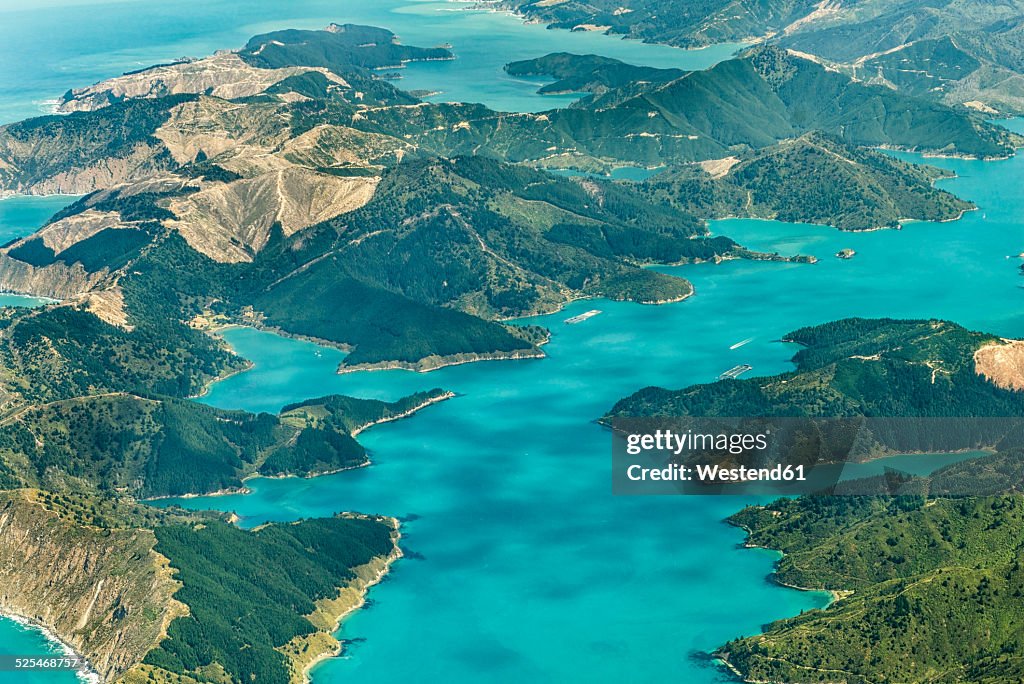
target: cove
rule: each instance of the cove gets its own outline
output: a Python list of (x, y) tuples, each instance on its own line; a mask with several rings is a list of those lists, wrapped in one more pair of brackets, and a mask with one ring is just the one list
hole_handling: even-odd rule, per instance
[[(749, 500), (741, 498), (628, 499), (611, 497), (608, 434), (592, 422), (622, 396), (648, 384), (676, 387), (709, 380), (735, 363), (750, 363), (757, 374), (782, 372), (794, 350), (775, 340), (795, 327), (850, 315), (938, 316), (1007, 336), (1023, 336), (1017, 254), (1023, 249), (1020, 159), (989, 163), (934, 159), (960, 174), (943, 185), (982, 206), (957, 223), (906, 225), (905, 230), (851, 235), (816, 226), (737, 220), (712, 225), (754, 248), (818, 255), (817, 266), (744, 262), (662, 269), (691, 278), (698, 294), (686, 302), (657, 308), (610, 302), (579, 302), (541, 321), (555, 332), (546, 360), (463, 365), (424, 375), (400, 372), (334, 375), (338, 352), (249, 330), (228, 330), (224, 336), (257, 367), (216, 385), (203, 400), (222, 407), (275, 410), (286, 402), (334, 392), (390, 398), (438, 385), (456, 391), (460, 396), (403, 422), (380, 426), (362, 435), (374, 461), (373, 467), (311, 480), (253, 480), (251, 495), (187, 500), (184, 505), (236, 510), (244, 526), (353, 509), (402, 516), (408, 556), (370, 596), (373, 603), (344, 622), (340, 636), (354, 640), (344, 656), (315, 668), (313, 681), (646, 681), (663, 678), (697, 683), (726, 680), (725, 672), (696, 657), (731, 637), (758, 632), (762, 623), (825, 604), (826, 596), (783, 589), (764, 580), (776, 555), (737, 547), (743, 535), (721, 521)], [(717, 53), (689, 53), (594, 35), (553, 32), (492, 12), (459, 13), (459, 3), (357, 2), (246, 3), (188, 0), (148, 6), (142, 15), (134, 3), (48, 2), (33, 10), (4, 10), (0, 24), (0, 121), (44, 111), (45, 101), (66, 89), (181, 54), (202, 54), (241, 43), (253, 33), (288, 26), (314, 28), (336, 20), (386, 25), (411, 43), (451, 42), (461, 61), (409, 66), (400, 85), (442, 91), (437, 99), (472, 99), (507, 109), (543, 109), (565, 102), (532, 94), (539, 82), (502, 80), (501, 63), (561, 49), (596, 52), (656, 66), (699, 66), (681, 60)], [(578, 326), (565, 326), (562, 319), (596, 307), (604, 313)], [(830, 256), (843, 247), (856, 248), (857, 258), (842, 262)], [(16, 624), (1, 621), (0, 644), (8, 642)], [(506, 55), (493, 46), (504, 30)], [(733, 350), (729, 346), (752, 336), (753, 342)], [(39, 681), (66, 681), (52, 672)]]
[[(793, 328), (848, 316), (940, 317), (1005, 336), (1024, 336), (1018, 258), (1024, 243), (1018, 185), (1024, 158), (1001, 161), (928, 160), (958, 173), (942, 186), (980, 205), (958, 222), (906, 224), (901, 230), (846, 234), (821, 226), (754, 220), (714, 221), (712, 228), (756, 249), (817, 255), (818, 265), (741, 261), (660, 269), (692, 279), (697, 294), (684, 302), (658, 307), (603, 301), (574, 303), (558, 314), (532, 319), (554, 331), (544, 360), (469, 364), (424, 374), (396, 371), (334, 375), (340, 352), (250, 329), (229, 329), (223, 335), (238, 352), (257, 363), (254, 369), (217, 383), (203, 400), (221, 407), (274, 411), (287, 402), (329, 393), (389, 398), (440, 385), (459, 396), (406, 420), (374, 428), (360, 436), (374, 459), (371, 467), (319, 478), (250, 481), (252, 494), (180, 500), (184, 506), (236, 511), (243, 526), (356, 509), (403, 517), (407, 557), (371, 595), (371, 605), (345, 621), (339, 636), (353, 640), (343, 658), (327, 661), (314, 669), (314, 682), (369, 681), (605, 681), (670, 679), (713, 683), (727, 676), (697, 656), (738, 635), (756, 633), (768, 621), (827, 604), (825, 595), (783, 589), (766, 580), (776, 556), (770, 552), (738, 548), (744, 535), (721, 521), (751, 499), (740, 497), (623, 498), (611, 496), (609, 436), (593, 422), (620, 397), (649, 384), (676, 388), (710, 380), (737, 363), (750, 363), (761, 376), (788, 370), (795, 347), (777, 341)], [(924, 473), (950, 460), (900, 456), (900, 468)], [(603, 313), (575, 326), (563, 319), (596, 307)], [(845, 246), (857, 250), (853, 260), (831, 256)]]

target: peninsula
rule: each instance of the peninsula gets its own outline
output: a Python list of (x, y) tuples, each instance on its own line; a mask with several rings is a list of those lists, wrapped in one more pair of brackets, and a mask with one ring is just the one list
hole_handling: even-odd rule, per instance
[[(763, 682), (894, 681), (1011, 681), (1021, 671), (1015, 643), (1024, 624), (1012, 598), (1018, 594), (1020, 567), (1016, 540), (1024, 529), (1020, 491), (1024, 469), (1019, 444), (1003, 435), (990, 440), (983, 430), (933, 429), (913, 434), (898, 430), (887, 437), (876, 434), (878, 454), (986, 449), (994, 453), (941, 468), (925, 478), (903, 478), (895, 495), (843, 495), (830, 491), (745, 508), (728, 519), (748, 532), (748, 545), (783, 551), (774, 576), (783, 585), (833, 592), (837, 599), (827, 608), (769, 624), (763, 634), (738, 638), (721, 646), (715, 654), (745, 681)], [(611, 416), (709, 416), (1024, 417), (1024, 398), (1019, 391), (1019, 343), (969, 331), (948, 322), (848, 319), (790, 332), (786, 339), (804, 345), (794, 358), (795, 371), (770, 377), (720, 381), (676, 391), (649, 387), (615, 404)]]
[[(369, 458), (355, 436), (370, 425), (400, 418), (452, 396), (440, 388), (388, 402), (329, 395), (286, 406), (276, 415), (216, 409), (193, 401), (212, 380), (248, 367), (212, 333), (221, 324), (250, 325), (331, 344), (347, 352), (339, 371), (391, 368), (422, 370), (482, 360), (540, 358), (548, 330), (509, 323), (510, 318), (550, 312), (580, 298), (600, 298), (655, 304), (681, 301), (695, 292), (690, 282), (646, 267), (739, 259), (814, 261), (811, 255), (760, 254), (707, 229), (707, 219), (738, 214), (825, 223), (849, 230), (893, 226), (903, 219), (952, 219), (972, 206), (932, 185), (944, 172), (906, 164), (872, 148), (881, 146), (979, 158), (1007, 157), (1023, 140), (975, 111), (870, 83), (776, 46), (758, 46), (705, 71), (664, 73), (563, 55), (519, 68), (548, 73), (589, 94), (571, 107), (540, 113), (499, 112), (471, 103), (425, 103), (381, 75), (409, 61), (452, 59), (450, 49), (404, 46), (385, 28), (333, 24), (321, 31), (287, 30), (256, 36), (238, 51), (160, 65), (73, 90), (60, 99), (61, 114), (0, 126), (0, 194), (83, 194), (34, 233), (0, 247), (0, 289), (56, 299), (36, 309), (0, 309), (0, 524), (13, 540), (0, 554), (0, 609), (43, 623), (81, 653), (106, 681), (298, 683), (309, 665), (339, 647), (330, 632), (399, 554), (397, 522), (387, 517), (352, 513), (243, 530), (223, 515), (147, 506), (147, 498), (236, 491), (252, 476), (308, 476), (363, 466)], [(974, 351), (1000, 340), (941, 322), (845, 321), (791, 335), (808, 346), (787, 378), (725, 381), (679, 393), (651, 389), (626, 400), (615, 411), (704, 409), (865, 411), (889, 405), (866, 397), (883, 380), (907, 378), (933, 408), (950, 405), (988, 411), (1018, 409), (1016, 396), (973, 372)], [(642, 184), (593, 177), (613, 167), (665, 165), (664, 171)], [(817, 180), (802, 196), (794, 178)], [(54, 600), (51, 579), (65, 590)]]

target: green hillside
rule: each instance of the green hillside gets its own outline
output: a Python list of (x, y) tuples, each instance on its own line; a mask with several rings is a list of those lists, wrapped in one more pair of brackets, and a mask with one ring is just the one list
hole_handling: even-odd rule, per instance
[[(768, 625), (764, 634), (735, 640), (723, 646), (720, 653), (745, 678), (763, 681), (865, 683), (883, 681), (916, 682), (1016, 682), (1022, 663), (1018, 657), (1024, 620), (1018, 601), (1024, 590), (1019, 541), (1024, 524), (1024, 501), (1017, 493), (993, 497), (956, 499), (911, 497), (884, 499), (849, 497), (809, 497), (781, 500), (764, 507), (749, 507), (729, 519), (750, 531), (750, 543), (785, 551), (776, 573), (782, 583), (844, 592), (843, 598), (825, 610), (816, 610)], [(1020, 453), (987, 456), (988, 464), (963, 463), (939, 471), (921, 485), (941, 489), (943, 479), (987, 465), (1002, 470), (1008, 467), (1019, 471)], [(1020, 477), (1002, 481), (1003, 488), (1020, 487)]]
[(731, 160), (726, 172), (715, 177), (696, 165), (675, 167), (657, 175), (641, 187), (652, 195), (697, 215), (710, 217), (745, 216), (828, 224), (843, 230), (863, 230), (897, 226), (905, 219), (936, 221), (955, 219), (974, 206), (930, 185), (938, 178), (948, 177), (948, 173), (932, 167), (912, 165), (875, 151), (846, 145), (829, 136), (812, 133)]
[(336, 396), (327, 397), (285, 410), (281, 416), (221, 410), (190, 401), (155, 395), (139, 396), (123, 392), (84, 396), (19, 409), (0, 424), (0, 479), (4, 488), (30, 487), (62, 492), (101, 492), (117, 496), (145, 497), (174, 496), (241, 488), (243, 478), (256, 474), (309, 476), (368, 464), (366, 452), (351, 434), (370, 425), (403, 416), (451, 395), (435, 389), (390, 403)]
[(145, 657), (144, 664), (204, 682), (266, 682), (270, 684), (289, 684), (298, 674), (285, 654), (288, 646), (325, 630), (323, 625), (313, 623), (319, 602), (336, 598), (340, 589), (357, 578), (354, 569), (393, 554), (392, 527), (381, 519), (344, 516), (333, 518), (306, 520), (293, 524), (271, 524), (251, 533), (220, 522), (189, 526), (169, 526), (156, 528), (156, 551), (167, 556), (182, 587), (174, 594), (190, 611), (170, 624), (165, 639)]
[(995, 3), (974, 0), (950, 2), (864, 0), (856, 3), (821, 3), (810, 0), (703, 0), (697, 3), (681, 0), (563, 0), (552, 2), (537, 0), (503, 0), (500, 5), (554, 28), (577, 30), (588, 27), (645, 41), (691, 48), (725, 42), (770, 41), (813, 55), (860, 78), (956, 106), (969, 102), (982, 104), (1003, 116), (1024, 112), (1024, 46), (1020, 19), (1024, 6), (1019, 0)]
[(505, 70), (510, 76), (549, 76), (557, 80), (540, 88), (537, 92), (544, 94), (588, 92), (594, 94), (600, 94), (609, 90), (631, 85), (639, 81), (650, 83), (665, 83), (681, 77), (687, 72), (677, 69), (664, 69), (631, 65), (616, 59), (595, 55), (576, 55), (569, 53), (552, 53), (543, 57), (513, 62), (506, 65)]
[(0, 311), (0, 363), (3, 369), (3, 390), (8, 397), (18, 397), (18, 401), (45, 402), (104, 392), (152, 393), (182, 397), (197, 394), (213, 379), (222, 373), (243, 369), (246, 362), (227, 350), (216, 339), (173, 321), (163, 321), (154, 317), (130, 331), (103, 321), (90, 312), (72, 306), (58, 306), (34, 310), (6, 308)]
[(253, 36), (239, 54), (248, 63), (261, 68), (270, 69), (293, 66), (323, 67), (341, 75), (355, 68), (366, 69), (379, 69), (389, 67), (400, 67), (403, 63), (413, 61), (455, 59), (450, 50), (441, 47), (429, 48), (401, 45), (394, 33), (382, 28), (350, 24), (332, 24), (325, 30), (309, 30), (287, 29)]
[(725, 380), (674, 391), (650, 387), (620, 401), (610, 412), (610, 416), (804, 416), (827, 417), (859, 416), (880, 417), (905, 416), (911, 417), (1024, 416), (1024, 398), (1019, 393), (999, 387), (977, 374), (973, 354), (982, 345), (997, 342), (997, 338), (942, 321), (905, 321), (886, 319), (845, 319), (791, 332), (784, 339), (805, 346), (794, 356), (795, 370), (775, 376), (737, 380)]

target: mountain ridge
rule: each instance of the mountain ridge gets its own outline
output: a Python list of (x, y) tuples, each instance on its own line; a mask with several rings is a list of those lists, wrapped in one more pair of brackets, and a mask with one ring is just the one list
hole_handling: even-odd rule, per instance
[[(1024, 67), (1021, 37), (1024, 26), (1024, 5), (1017, 0), (997, 4), (976, 1), (932, 3), (919, 0), (847, 2), (843, 0), (745, 0), (738, 2), (715, 0), (694, 4), (678, 0), (605, 0), (544, 2), (536, 0), (505, 0), (499, 5), (531, 21), (543, 22), (552, 28), (575, 30), (595, 27), (610, 34), (686, 48), (702, 47), (723, 42), (771, 42), (808, 54), (850, 73), (955, 106), (983, 106), (993, 114), (1010, 117), (1024, 112)], [(944, 69), (951, 62), (931, 64), (931, 57), (940, 54), (947, 58), (954, 56), (961, 72)], [(949, 40), (955, 50), (942, 49), (941, 43)], [(925, 48), (921, 55), (913, 54), (915, 44)], [(902, 51), (899, 59), (884, 58)]]

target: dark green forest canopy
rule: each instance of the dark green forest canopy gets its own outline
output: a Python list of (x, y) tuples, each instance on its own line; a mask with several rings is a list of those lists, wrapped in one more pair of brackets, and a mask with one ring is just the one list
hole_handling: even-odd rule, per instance
[(867, 416), (871, 417), (1024, 416), (1024, 398), (1020, 393), (998, 387), (977, 373), (973, 355), (982, 345), (999, 342), (993, 335), (969, 331), (955, 324), (941, 321), (850, 318), (798, 330), (786, 335), (785, 340), (805, 346), (794, 356), (795, 370), (775, 376), (737, 380), (722, 380), (674, 391), (655, 387), (646, 388), (617, 403), (608, 416), (809, 416), (822, 417)]
[(682, 77), (687, 72), (677, 69), (665, 69), (632, 65), (618, 60), (597, 55), (576, 55), (568, 53), (552, 53), (543, 57), (512, 62), (505, 66), (505, 71), (513, 76), (549, 76), (555, 78), (555, 82), (542, 86), (537, 92), (544, 94), (575, 92), (601, 93), (616, 88), (632, 85), (639, 81), (654, 83), (664, 83)]
[(325, 30), (309, 30), (287, 29), (259, 35), (251, 38), (239, 54), (247, 62), (260, 68), (271, 69), (293, 66), (322, 67), (339, 74), (345, 74), (354, 68), (377, 69), (388, 67), (399, 67), (410, 61), (455, 59), (452, 51), (442, 47), (426, 48), (401, 45), (394, 33), (382, 28), (350, 24), (333, 24)]
[(131, 331), (102, 321), (91, 312), (71, 306), (49, 306), (36, 310), (7, 308), (0, 311), (0, 361), (7, 372), (5, 390), (29, 402), (46, 402), (105, 392), (151, 393), (181, 397), (197, 394), (218, 374), (243, 368), (246, 362), (229, 351), (217, 340), (174, 321), (151, 317)]
[(292, 680), (290, 664), (278, 649), (294, 638), (312, 634), (317, 629), (307, 618), (319, 600), (336, 598), (340, 589), (355, 577), (353, 569), (394, 552), (393, 527), (383, 519), (346, 516), (306, 520), (290, 524), (271, 524), (251, 532), (220, 522), (156, 528), (157, 551), (168, 557), (182, 587), (174, 596), (189, 607), (189, 615), (174, 620), (159, 647), (149, 652), (144, 663), (211, 682), (202, 673), (207, 666), (219, 664), (233, 683), (264, 682), (271, 684), (286, 684)]
[(937, 221), (955, 219), (974, 205), (932, 186), (933, 181), (953, 175), (934, 167), (909, 164), (882, 153), (845, 144), (833, 137), (818, 133), (809, 133), (798, 138), (734, 158), (724, 175), (716, 177), (693, 165), (673, 167), (659, 174), (640, 186), (641, 191), (700, 216), (757, 216), (785, 221), (827, 223), (843, 230), (863, 230), (898, 226), (906, 219)]

